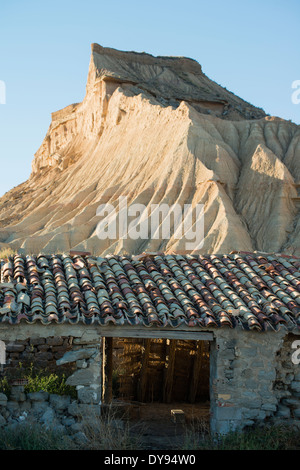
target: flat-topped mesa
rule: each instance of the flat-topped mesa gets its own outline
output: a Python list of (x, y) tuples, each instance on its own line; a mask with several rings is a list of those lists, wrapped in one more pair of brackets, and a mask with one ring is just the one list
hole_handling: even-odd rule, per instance
[(200, 64), (193, 59), (184, 57), (162, 56), (155, 57), (148, 53), (126, 52), (104, 47), (97, 44), (92, 44), (92, 50), (88, 81), (88, 88), (96, 79), (109, 80), (121, 83), (131, 83), (138, 88), (151, 94), (157, 98), (169, 101), (171, 105), (178, 105), (182, 101), (186, 101), (194, 106), (200, 112), (216, 115), (221, 118), (233, 120), (250, 119), (259, 119), (266, 116), (265, 111), (246, 102), (208, 78), (203, 72)]
[(134, 62), (139, 63), (145, 65), (156, 65), (164, 67), (169, 67), (180, 72), (184, 66), (185, 72), (190, 72), (196, 74), (202, 75), (202, 68), (200, 64), (194, 59), (181, 56), (158, 56), (156, 57), (148, 53), (143, 52), (129, 51), (122, 51), (111, 48), (104, 47), (94, 42), (91, 46), (92, 55), (95, 54), (105, 55), (118, 60), (124, 60), (129, 63)]
[(85, 99), (80, 103), (76, 103), (52, 113), (52, 121), (42, 145), (36, 153), (32, 165), (32, 175), (37, 174), (40, 169), (54, 167), (63, 170), (80, 157), (80, 152), (68, 151), (69, 146), (73, 144), (75, 138), (80, 135), (89, 140), (102, 135), (109, 101), (117, 88), (121, 87), (123, 92), (135, 96), (143, 93), (154, 99), (161, 107), (171, 106), (175, 110), (182, 101), (186, 102), (202, 114), (216, 116), (222, 119), (233, 121), (262, 119), (266, 117), (264, 111), (246, 102), (208, 78), (203, 72), (200, 64), (195, 60), (184, 57), (155, 57), (147, 53), (125, 52), (92, 44), (92, 50), (88, 73)]

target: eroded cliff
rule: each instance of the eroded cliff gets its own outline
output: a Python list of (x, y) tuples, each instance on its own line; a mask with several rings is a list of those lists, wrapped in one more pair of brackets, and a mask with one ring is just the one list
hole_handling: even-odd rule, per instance
[(22, 248), (26, 253), (84, 250), (99, 254), (128, 252), (135, 254), (144, 251), (186, 251), (186, 238), (177, 239), (173, 232), (168, 240), (160, 238), (134, 239), (130, 236), (113, 240), (100, 240), (97, 234), (99, 204), (110, 203), (117, 207), (118, 196), (127, 196), (129, 205), (139, 203), (148, 208), (153, 204), (204, 205), (204, 244), (199, 251), (203, 253), (227, 253), (233, 250), (279, 252), (300, 255), (300, 214), (299, 210), (300, 164), (300, 126), (279, 118), (266, 116), (265, 112), (242, 100), (206, 77), (198, 63), (191, 59), (170, 57), (155, 57), (142, 53), (116, 51), (93, 44), (85, 97), (83, 101), (52, 114), (52, 121), (45, 138), (34, 158), (29, 180), (5, 194), (0, 200), (0, 247)]

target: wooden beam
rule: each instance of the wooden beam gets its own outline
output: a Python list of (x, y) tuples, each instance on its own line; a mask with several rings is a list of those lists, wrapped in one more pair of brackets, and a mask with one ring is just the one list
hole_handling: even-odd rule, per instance
[(144, 327), (121, 325), (123, 326), (112, 326), (100, 327), (98, 331), (101, 336), (110, 337), (137, 338), (143, 338), (170, 339), (195, 340), (200, 340), (213, 341), (215, 335), (211, 332), (189, 328), (185, 329), (175, 329), (159, 328), (155, 327), (151, 328)]
[[(77, 338), (85, 338), (87, 343), (97, 342), (102, 337), (141, 338), (168, 338), (172, 339), (201, 340), (214, 341), (214, 334), (211, 330), (206, 331), (198, 327), (190, 327), (186, 326), (177, 328), (167, 327), (157, 328), (159, 327), (151, 327), (127, 325), (112, 325), (102, 326), (95, 323), (91, 325), (84, 325), (80, 322), (76, 324), (68, 324), (68, 335)], [(39, 322), (32, 324), (22, 323), (15, 325), (11, 325), (3, 321), (0, 325), (0, 338), (4, 341), (15, 341), (25, 339), (34, 336), (46, 337), (53, 336), (64, 336), (66, 331), (66, 324), (57, 324), (53, 322), (46, 326)], [(300, 334), (295, 331), (295, 334)]]

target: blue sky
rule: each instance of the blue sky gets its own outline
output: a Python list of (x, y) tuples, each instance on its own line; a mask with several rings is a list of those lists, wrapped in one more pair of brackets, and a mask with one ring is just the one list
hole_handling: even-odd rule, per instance
[(264, 109), (268, 113), (300, 124), (300, 106), (292, 103), (292, 83), (300, 78), (300, 51), (299, 30), (300, 0), (226, 0), (173, 0), (142, 2), (134, 0), (121, 1), (67, 0), (44, 2), (33, 0), (0, 0), (0, 83), (6, 83), (6, 104), (0, 104), (0, 156), (1, 168), (0, 195), (27, 179), (31, 170), (31, 162), (49, 127), (52, 112), (72, 103), (81, 101), (84, 97), (90, 54), (90, 45), (95, 42), (104, 46), (124, 50), (144, 51), (154, 55), (174, 55), (191, 57), (199, 62), (207, 76), (245, 100)]

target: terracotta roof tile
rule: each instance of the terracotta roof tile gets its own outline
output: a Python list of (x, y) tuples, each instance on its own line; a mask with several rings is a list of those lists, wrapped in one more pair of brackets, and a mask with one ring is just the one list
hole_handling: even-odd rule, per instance
[(46, 325), (52, 322), (61, 323), (75, 323), (109, 325), (134, 325), (181, 328), (179, 326), (198, 327), (205, 329), (225, 327), (234, 328), (239, 326), (245, 329), (261, 331), (280, 328), (299, 329), (300, 323), (300, 259), (290, 257), (253, 253), (232, 253), (228, 255), (196, 255), (156, 254), (127, 257), (121, 256), (95, 257), (87, 253), (76, 252), (72, 254), (27, 256), (17, 255), (1, 261), (0, 298), (0, 323), (17, 324), (21, 322), (33, 323), (38, 321)]

